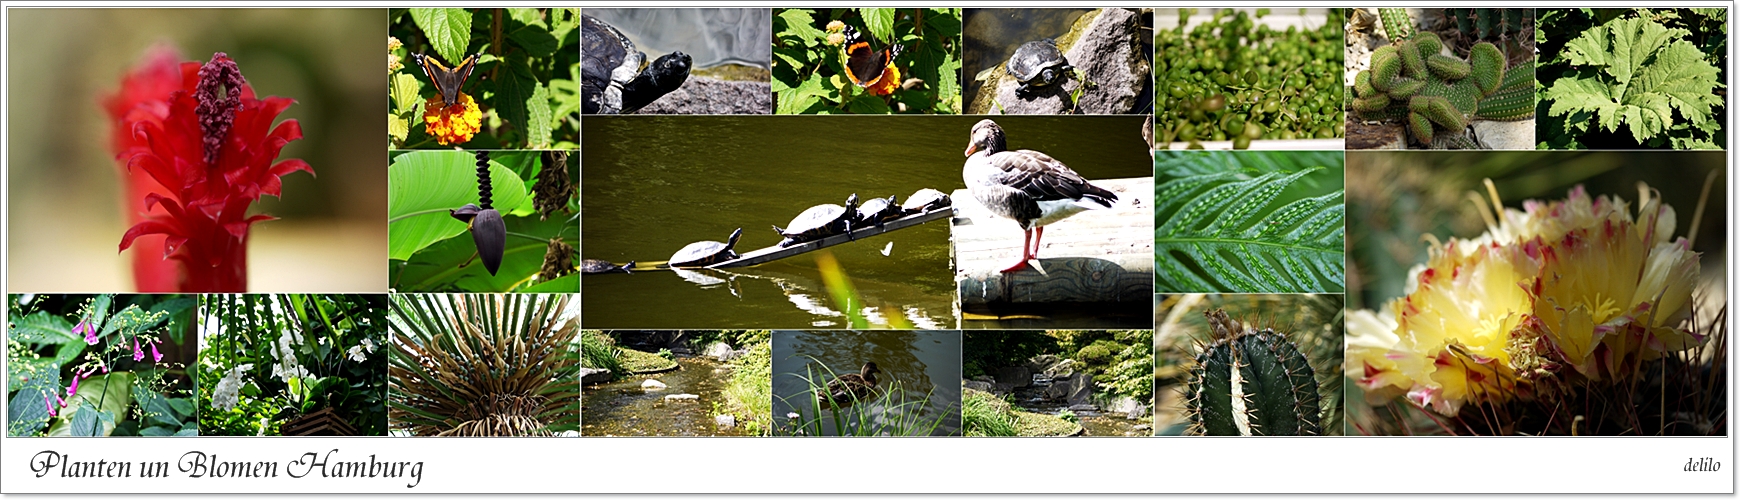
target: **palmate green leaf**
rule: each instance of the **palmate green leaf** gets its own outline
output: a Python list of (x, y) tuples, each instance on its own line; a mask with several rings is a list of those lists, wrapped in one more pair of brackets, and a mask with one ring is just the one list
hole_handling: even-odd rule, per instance
[[(1681, 39), (1691, 34), (1686, 30), (1666, 27), (1648, 19), (1635, 17), (1616, 19), (1585, 31), (1565, 46), (1563, 56), (1570, 64), (1581, 68), (1557, 79), (1541, 97), (1550, 102), (1549, 115), (1568, 116), (1567, 129), (1575, 131), (1589, 128), (1584, 122), (1592, 118), (1596, 127), (1615, 133), (1623, 126), (1630, 129), (1633, 139), (1641, 144), (1664, 134), (1677, 123), (1688, 123), (1711, 134), (1718, 133), (1713, 107), (1723, 105), (1722, 99), (1714, 94), (1716, 88), (1724, 86), (1718, 79), (1719, 70), (1704, 60), (1704, 55), (1692, 42)], [(1578, 112), (1587, 113), (1583, 120), (1576, 120)], [(1683, 120), (1675, 120), (1676, 109)]]
[[(465, 224), (445, 212), (468, 203), (478, 203), (475, 158), (469, 151), (417, 151), (398, 155), (389, 168), (389, 241), (390, 259), (406, 260), (417, 251), (437, 241), (453, 237), (465, 232)], [(498, 210), (506, 211), (523, 205), (528, 198), (525, 183), (506, 167), (491, 160), (492, 202)]]
[[(1323, 156), (1320, 165), (1287, 171), (1279, 161), (1228, 158), (1255, 153), (1192, 153), (1189, 161), (1222, 165), (1222, 172), (1205, 172), (1205, 165), (1181, 166), (1164, 157), (1156, 160), (1157, 169), (1170, 164), (1172, 170), (1187, 175), (1157, 175), (1167, 180), (1156, 188), (1156, 230), (1155, 234), (1156, 290), (1162, 292), (1339, 292), (1344, 290), (1344, 191), (1339, 188), (1341, 162), (1338, 155)], [(1335, 191), (1313, 196), (1300, 194), (1307, 180), (1336, 185)]]

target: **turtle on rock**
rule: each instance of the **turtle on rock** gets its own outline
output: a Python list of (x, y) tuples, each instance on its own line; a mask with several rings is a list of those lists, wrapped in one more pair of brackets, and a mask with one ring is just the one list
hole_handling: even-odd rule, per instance
[(806, 210), (797, 216), (784, 228), (773, 226), (774, 230), (786, 238), (779, 243), (779, 247), (786, 247), (799, 243), (850, 231), (857, 216), (858, 196), (854, 193), (847, 198), (845, 206), (830, 204), (817, 205)]
[(880, 227), (884, 222), (899, 218), (905, 215), (897, 201), (897, 196), (891, 196), (887, 198), (872, 198), (858, 207), (857, 225), (864, 226), (875, 226)]
[(1076, 70), (1051, 39), (1046, 39), (1026, 42), (1018, 47), (1014, 54), (1006, 63), (1007, 72), (1021, 84), (1016, 91), (1018, 96), (1026, 96), (1038, 90), (1067, 81)]
[(671, 256), (667, 265), (672, 268), (693, 267), (703, 267), (737, 258), (738, 254), (732, 250), (742, 233), (742, 229), (738, 228), (730, 236), (727, 242), (703, 241), (689, 244)]
[(952, 201), (948, 195), (932, 188), (924, 188), (913, 193), (901, 207), (904, 213), (909, 214), (922, 213), (941, 208), (951, 206)]
[(692, 60), (690, 56), (680, 51), (661, 56), (647, 64), (646, 54), (637, 50), (630, 39), (610, 24), (589, 15), (582, 15), (582, 111), (586, 114), (631, 114), (680, 87), (689, 76)]

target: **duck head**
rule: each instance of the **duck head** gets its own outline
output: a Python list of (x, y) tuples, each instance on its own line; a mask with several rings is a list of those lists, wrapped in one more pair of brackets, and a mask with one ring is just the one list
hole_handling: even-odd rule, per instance
[(869, 380), (874, 380), (874, 375), (881, 372), (874, 362), (866, 362), (861, 369), (860, 375)]
[(1005, 137), (1001, 128), (992, 120), (986, 119), (976, 123), (972, 129), (969, 145), (965, 151), (965, 156), (972, 156), (975, 152), (984, 151), (987, 155), (999, 153), (1006, 150)]

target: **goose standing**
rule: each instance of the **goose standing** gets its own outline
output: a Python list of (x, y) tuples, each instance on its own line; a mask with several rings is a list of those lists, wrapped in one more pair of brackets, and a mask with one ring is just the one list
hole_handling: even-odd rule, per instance
[(965, 153), (968, 158), (963, 169), (963, 179), (971, 195), (994, 214), (1017, 222), (1025, 232), (1020, 260), (1001, 271), (1005, 273), (1017, 271), (1027, 266), (1027, 260), (1036, 258), (1044, 226), (1088, 209), (1109, 209), (1119, 200), (1115, 193), (1091, 184), (1061, 162), (1043, 153), (1029, 150), (1008, 151), (1003, 130), (992, 120), (987, 119), (976, 123), (971, 132), (971, 139)]

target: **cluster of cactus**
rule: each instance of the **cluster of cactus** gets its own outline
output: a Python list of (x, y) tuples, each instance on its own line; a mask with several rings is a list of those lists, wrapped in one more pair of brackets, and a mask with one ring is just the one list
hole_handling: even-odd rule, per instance
[(1260, 330), (1230, 318), (1224, 311), (1216, 309), (1205, 312), (1212, 331), (1212, 343), (1202, 348), (1197, 355), (1187, 390), (1187, 412), (1195, 433), (1206, 435), (1315, 435), (1321, 433), (1320, 399), (1313, 369), (1300, 349), (1283, 334), (1267, 328)]
[(1496, 46), (1487, 42), (1475, 43), (1467, 60), (1443, 54), (1444, 45), (1435, 33), (1420, 32), (1375, 50), (1370, 57), (1370, 68), (1356, 75), (1351, 109), (1365, 120), (1399, 120), (1406, 124), (1411, 136), (1420, 143), (1430, 145), (1440, 129), (1459, 135), (1467, 125), (1470, 116), (1494, 120), (1518, 120), (1532, 117), (1534, 112), (1533, 63), (1529, 61), (1507, 70), (1505, 54)]
[(1442, 14), (1446, 22), (1453, 22), (1457, 31), (1471, 37), (1482, 39), (1502, 38), (1507, 39), (1514, 39), (1523, 27), (1526, 9), (1451, 8), (1446, 8)]

